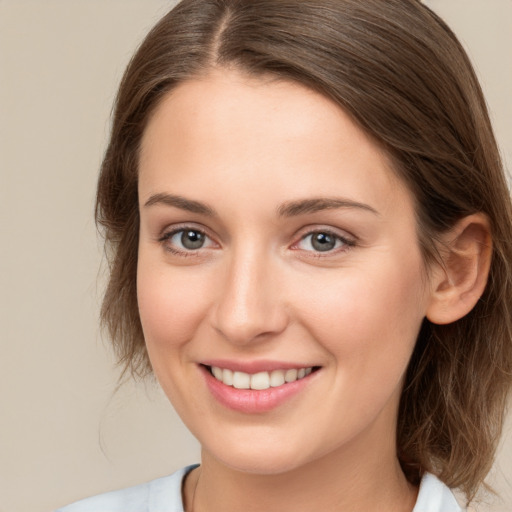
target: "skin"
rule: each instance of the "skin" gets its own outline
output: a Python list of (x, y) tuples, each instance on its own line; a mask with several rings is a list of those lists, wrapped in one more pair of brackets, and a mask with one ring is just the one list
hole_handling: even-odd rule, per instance
[[(397, 461), (395, 440), (397, 409), (404, 375), (421, 323), (436, 299), (436, 287), (427, 275), (418, 244), (413, 198), (394, 173), (384, 152), (338, 107), (328, 99), (295, 83), (247, 77), (236, 71), (215, 70), (204, 77), (181, 84), (164, 99), (148, 123), (141, 146), (139, 192), (141, 217), (138, 274), (138, 304), (148, 351), (158, 381), (184, 421), (202, 445), (202, 465), (186, 481), (184, 496), (189, 509), (215, 511), (276, 511), (345, 510), (411, 511), (418, 491), (407, 483)], [(198, 363), (213, 358), (247, 361), (273, 360), (320, 367), (302, 390), (277, 408), (261, 414), (245, 414), (225, 407), (212, 398)], [(315, 198), (341, 199), (351, 204), (285, 216), (278, 213), (292, 202)], [(187, 250), (173, 232), (184, 227), (206, 233), (206, 244), (198, 250)], [(340, 238), (332, 251), (318, 252), (311, 244), (310, 232), (329, 232)], [(184, 209), (183, 204), (161, 201), (164, 193), (204, 204), (213, 212)]]

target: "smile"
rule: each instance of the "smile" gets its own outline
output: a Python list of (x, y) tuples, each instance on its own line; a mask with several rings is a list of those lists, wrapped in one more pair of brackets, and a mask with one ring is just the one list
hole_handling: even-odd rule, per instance
[(265, 390), (274, 387), (279, 387), (285, 384), (294, 382), (307, 376), (313, 372), (314, 368), (312, 367), (282, 370), (262, 371), (257, 373), (251, 374), (240, 371), (235, 371), (228, 369), (215, 366), (210, 366), (210, 373), (219, 381), (228, 386), (238, 389)]
[(257, 414), (266, 413), (288, 402), (297, 396), (301, 396), (308, 389), (315, 386), (315, 382), (319, 382), (318, 377), (322, 370), (322, 366), (302, 366), (299, 362), (297, 366), (287, 363), (282, 363), (275, 361), (257, 361), (247, 362), (218, 360), (200, 363), (199, 368), (204, 378), (208, 390), (217, 403), (233, 411), (249, 414)]

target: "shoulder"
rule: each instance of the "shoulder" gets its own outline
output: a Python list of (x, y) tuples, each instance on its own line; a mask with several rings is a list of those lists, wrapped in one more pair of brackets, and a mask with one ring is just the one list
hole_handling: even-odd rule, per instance
[(413, 512), (464, 512), (464, 509), (458, 504), (452, 491), (442, 482), (436, 477), (430, 473), (426, 473), (421, 480), (418, 497)]
[(189, 466), (179, 470), (171, 475), (156, 479), (149, 482), (123, 489), (102, 494), (81, 500), (57, 510), (56, 512), (183, 512), (181, 489), (184, 476), (196, 466)]

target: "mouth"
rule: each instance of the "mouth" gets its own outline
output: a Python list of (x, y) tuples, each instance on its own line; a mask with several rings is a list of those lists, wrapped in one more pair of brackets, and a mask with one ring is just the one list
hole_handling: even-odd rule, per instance
[(199, 362), (199, 367), (204, 377), (206, 386), (214, 400), (224, 407), (243, 414), (258, 414), (267, 413), (291, 401), (295, 397), (304, 396), (308, 389), (314, 389), (322, 366), (308, 366), (299, 364), (282, 363), (275, 361), (237, 361), (214, 360)]
[(216, 366), (211, 366), (203, 365), (216, 380), (227, 386), (237, 389), (262, 391), (271, 388), (277, 388), (300, 380), (319, 370), (318, 366), (284, 369), (280, 369), (269, 371), (262, 371), (252, 374), (241, 371), (234, 371), (230, 369)]

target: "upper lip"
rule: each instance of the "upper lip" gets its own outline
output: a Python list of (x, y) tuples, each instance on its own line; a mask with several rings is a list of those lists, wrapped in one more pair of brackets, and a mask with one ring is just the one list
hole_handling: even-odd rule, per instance
[(209, 360), (201, 361), (200, 364), (211, 367), (213, 366), (234, 371), (238, 371), (250, 374), (253, 374), (266, 371), (269, 372), (276, 370), (282, 370), (306, 368), (310, 368), (319, 366), (313, 364), (298, 362), (287, 362), (271, 360), (263, 360), (245, 361), (221, 359), (213, 359)]

